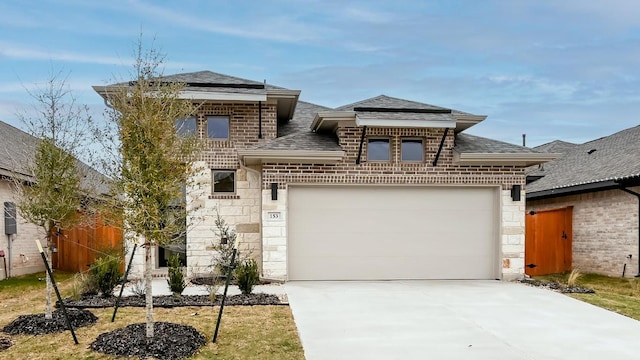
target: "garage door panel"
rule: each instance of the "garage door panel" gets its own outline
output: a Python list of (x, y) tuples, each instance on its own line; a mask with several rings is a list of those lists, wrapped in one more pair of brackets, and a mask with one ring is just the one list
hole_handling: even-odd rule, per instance
[(290, 279), (307, 280), (435, 279), (462, 279), (495, 278), (496, 248), (496, 191), (490, 188), (402, 187), (327, 186), (323, 187), (289, 187), (288, 273)]

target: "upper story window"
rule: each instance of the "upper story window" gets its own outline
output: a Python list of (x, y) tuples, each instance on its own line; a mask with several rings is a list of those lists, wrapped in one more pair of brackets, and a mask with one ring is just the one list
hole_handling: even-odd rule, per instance
[(207, 137), (212, 139), (229, 140), (229, 129), (230, 129), (228, 116), (207, 116), (206, 120), (207, 132)]
[(401, 160), (411, 162), (422, 162), (424, 159), (424, 152), (423, 141), (420, 139), (402, 139), (401, 144)]
[(367, 146), (367, 159), (370, 161), (390, 161), (391, 156), (390, 147), (390, 140), (387, 138), (374, 138), (368, 139)]
[(235, 171), (231, 170), (212, 170), (213, 183), (212, 192), (215, 194), (224, 193), (231, 194), (235, 193)]
[(188, 117), (184, 119), (177, 119), (175, 122), (175, 127), (179, 135), (185, 137), (190, 137), (195, 136), (196, 132), (196, 117)]

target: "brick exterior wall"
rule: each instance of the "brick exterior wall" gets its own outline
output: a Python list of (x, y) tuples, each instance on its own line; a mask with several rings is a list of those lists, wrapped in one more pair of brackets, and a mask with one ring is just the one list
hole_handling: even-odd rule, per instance
[[(538, 200), (527, 201), (526, 211), (561, 208), (573, 205), (573, 218), (572, 267), (585, 272), (593, 272), (613, 276), (621, 276), (624, 264), (627, 263), (626, 276), (631, 277), (638, 273), (638, 198), (620, 190), (608, 190), (596, 192)], [(640, 192), (640, 187), (629, 188), (636, 192)], [(633, 258), (629, 261), (626, 257), (631, 254)]]
[[(454, 135), (450, 132), (446, 139), (437, 165), (433, 167), (432, 163), (445, 129), (422, 129), (368, 128), (367, 137), (385, 137), (390, 139), (391, 161), (385, 162), (367, 162), (366, 138), (360, 164), (356, 164), (362, 129), (355, 127), (342, 127), (338, 129), (339, 143), (345, 152), (343, 160), (335, 164), (318, 165), (312, 164), (263, 164), (262, 170), (263, 208), (262, 216), (264, 229), (263, 246), (263, 269), (264, 277), (286, 279), (286, 245), (287, 241), (286, 212), (286, 190), (288, 184), (392, 184), (415, 185), (493, 185), (501, 187), (500, 222), (501, 260), (502, 278), (507, 281), (524, 275), (524, 201), (512, 202), (510, 194), (511, 185), (516, 184), (524, 185), (524, 169), (512, 166), (462, 166), (453, 164)], [(425, 153), (423, 162), (417, 163), (400, 161), (400, 140), (405, 137), (423, 139)], [(271, 183), (279, 183), (278, 201), (271, 201)], [(273, 221), (269, 217), (269, 212), (278, 211), (284, 220)]]
[[(4, 222), (4, 215), (0, 216), (0, 228), (2, 232), (2, 236), (0, 236), (0, 250), (4, 250), (8, 271), (12, 277), (16, 276), (44, 271), (45, 268), (35, 243), (35, 239), (40, 239), (43, 244), (45, 236), (44, 231), (32, 223), (29, 223), (18, 214), (17, 225), (17, 234), (12, 235), (12, 245), (11, 258), (9, 258), (9, 251), (8, 236), (4, 234), (5, 225)], [(11, 186), (10, 182), (6, 180), (0, 180), (0, 205), (4, 211), (4, 202), (16, 202)], [(4, 265), (0, 263), (0, 279), (4, 279), (7, 275), (4, 271)]]
[[(356, 164), (363, 129), (353, 126), (340, 127), (337, 131), (340, 146), (346, 153), (339, 163), (322, 165), (295, 163), (266, 164), (250, 168), (240, 167), (237, 149), (252, 146), (277, 137), (276, 103), (262, 103), (262, 139), (258, 139), (258, 105), (250, 103), (212, 103), (201, 106), (197, 116), (199, 136), (206, 137), (206, 115), (230, 115), (230, 140), (208, 140), (208, 148), (201, 158), (203, 171), (195, 179), (202, 187), (188, 189), (187, 195), (195, 210), (188, 220), (189, 230), (187, 237), (188, 276), (205, 273), (213, 256), (212, 241), (216, 240), (215, 221), (216, 209), (237, 233), (241, 243), (241, 250), (248, 252), (261, 264), (263, 277), (286, 280), (287, 236), (287, 184), (387, 184), (420, 185), (478, 185), (495, 186), (501, 189), (499, 212), (501, 277), (506, 280), (521, 276), (524, 272), (524, 202), (512, 203), (510, 196), (511, 185), (524, 183), (524, 170), (514, 166), (462, 166), (453, 164), (454, 135), (451, 131), (446, 138), (437, 165), (432, 164), (445, 129), (386, 128), (368, 128), (366, 136), (390, 138), (391, 162), (367, 162), (366, 138), (360, 164)], [(236, 193), (232, 195), (211, 194), (211, 169), (236, 170)], [(400, 145), (403, 138), (423, 139), (425, 159), (421, 162), (402, 162)], [(279, 183), (278, 200), (271, 200), (271, 183)], [(141, 270), (142, 258), (137, 258), (134, 265)]]

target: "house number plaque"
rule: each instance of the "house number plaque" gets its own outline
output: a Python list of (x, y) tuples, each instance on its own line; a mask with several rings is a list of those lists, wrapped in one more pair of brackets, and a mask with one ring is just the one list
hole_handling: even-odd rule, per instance
[(281, 213), (282, 212), (268, 212), (268, 220), (282, 220)]

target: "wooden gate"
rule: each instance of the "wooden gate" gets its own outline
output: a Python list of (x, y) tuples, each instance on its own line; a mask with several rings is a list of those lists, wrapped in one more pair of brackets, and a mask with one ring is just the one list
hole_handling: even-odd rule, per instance
[(572, 262), (572, 207), (548, 210), (534, 211), (529, 212), (526, 216), (525, 255), (525, 273), (531, 276), (559, 273), (571, 270)]
[(100, 255), (102, 250), (107, 249), (122, 249), (123, 243), (123, 233), (121, 229), (103, 224), (102, 219), (96, 215), (91, 224), (87, 224), (79, 225), (71, 229), (61, 231), (58, 236), (54, 236), (53, 240), (56, 247), (57, 251), (52, 257), (53, 268), (70, 272), (80, 272), (88, 270), (88, 266)]

